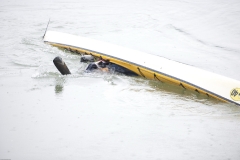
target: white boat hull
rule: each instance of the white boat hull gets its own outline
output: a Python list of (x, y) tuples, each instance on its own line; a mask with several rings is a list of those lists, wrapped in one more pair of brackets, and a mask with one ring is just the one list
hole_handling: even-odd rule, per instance
[(194, 90), (197, 92), (216, 98), (220, 100), (230, 102), (235, 104), (240, 105), (240, 81), (236, 80), (220, 75), (203, 70), (192, 66), (177, 62), (158, 56), (134, 50), (104, 42), (82, 37), (53, 31), (47, 31), (44, 38), (44, 41), (49, 43), (52, 45), (65, 48), (85, 54), (90, 54), (96, 57), (101, 57), (101, 58), (110, 60), (112, 62), (122, 66), (131, 70), (139, 75), (149, 79), (154, 79), (162, 82), (173, 83), (181, 86), (184, 88)]

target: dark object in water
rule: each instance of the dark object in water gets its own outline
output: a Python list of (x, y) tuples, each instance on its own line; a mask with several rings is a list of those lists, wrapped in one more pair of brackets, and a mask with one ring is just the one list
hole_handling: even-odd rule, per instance
[(103, 71), (109, 71), (111, 70), (125, 75), (130, 76), (138, 76), (137, 74), (130, 70), (126, 68), (116, 64), (112, 63), (108, 61), (101, 60), (96, 62), (91, 63), (87, 66), (86, 71), (92, 71), (98, 69), (102, 70)]
[(53, 61), (54, 64), (61, 74), (64, 75), (71, 74), (71, 73), (68, 68), (64, 61), (63, 61), (61, 57), (55, 57)]
[(91, 55), (82, 55), (80, 59), (80, 62), (94, 62), (94, 57)]

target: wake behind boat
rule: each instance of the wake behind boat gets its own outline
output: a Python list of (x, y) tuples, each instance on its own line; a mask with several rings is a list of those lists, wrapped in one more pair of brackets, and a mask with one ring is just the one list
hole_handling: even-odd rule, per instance
[(230, 102), (235, 104), (240, 105), (240, 81), (235, 80), (224, 76), (213, 73), (191, 66), (177, 62), (161, 57), (143, 52), (138, 51), (126, 48), (108, 43), (87, 38), (53, 31), (46, 31), (44, 38), (44, 42), (48, 43), (54, 46), (65, 48), (79, 53), (83, 55), (91, 55), (94, 57), (96, 57), (127, 69), (134, 73), (138, 75), (149, 79), (153, 79), (165, 83), (171, 83), (182, 86), (184, 89), (188, 89), (193, 90), (197, 92), (220, 100), (226, 102)]

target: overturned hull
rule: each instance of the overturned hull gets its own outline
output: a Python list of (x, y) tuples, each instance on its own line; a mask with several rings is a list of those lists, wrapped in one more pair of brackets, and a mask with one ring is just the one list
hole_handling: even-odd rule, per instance
[(239, 81), (210, 72), (191, 66), (177, 62), (158, 56), (122, 47), (108, 43), (78, 36), (63, 33), (52, 31), (47, 31), (44, 38), (44, 42), (46, 42), (54, 46), (61, 47), (84, 54), (92, 55), (95, 57), (99, 57), (126, 68), (139, 75), (140, 76), (150, 79), (154, 79), (161, 82), (166, 83), (173, 83), (181, 86), (186, 89), (194, 90), (199, 93), (227, 102), (230, 102), (235, 104), (240, 105), (240, 81)]

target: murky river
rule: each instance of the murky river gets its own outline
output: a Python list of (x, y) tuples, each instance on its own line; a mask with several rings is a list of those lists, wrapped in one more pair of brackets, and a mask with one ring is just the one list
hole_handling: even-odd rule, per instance
[[(139, 77), (131, 77), (115, 74), (85, 73), (86, 64), (80, 64), (79, 55), (45, 44), (42, 39), (49, 19), (51, 19), (48, 29), (96, 39), (157, 55), (197, 67), (235, 79), (240, 80), (239, 70), (240, 66), (240, 2), (236, 0), (225, 1), (217, 0), (198, 0), (194, 1), (168, 0), (150, 0), (146, 1), (126, 0), (121, 1), (113, 0), (61, 0), (51, 0), (47, 1), (27, 0), (16, 1), (12, 0), (2, 0), (0, 4), (0, 136), (0, 159), (49, 160), (69, 159), (76, 160), (110, 159), (129, 160), (133, 159), (142, 160), (170, 160), (181, 159), (190, 160), (194, 159), (201, 160), (205, 159), (212, 160), (240, 160), (240, 107), (235, 105), (221, 102), (178, 87), (147, 80)], [(69, 76), (62, 76), (53, 65), (52, 61), (55, 56), (61, 56), (65, 61), (73, 74)]]

